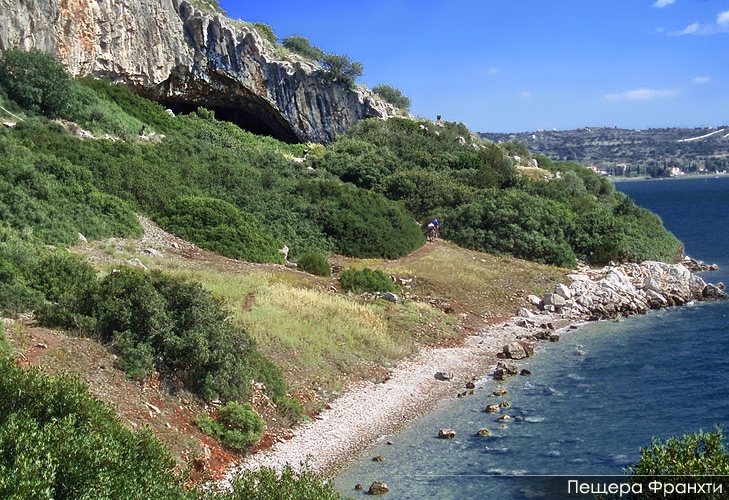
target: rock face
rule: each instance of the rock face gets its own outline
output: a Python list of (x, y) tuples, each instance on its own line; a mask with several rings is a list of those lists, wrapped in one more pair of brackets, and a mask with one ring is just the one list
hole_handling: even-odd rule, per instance
[(362, 119), (370, 117), (386, 118), (395, 114), (395, 109), (364, 89), (351, 90), (340, 83), (324, 83), (324, 72), (319, 65), (295, 55), (276, 56), (273, 44), (263, 39), (252, 25), (197, 11), (187, 0), (0, 0), (0, 50), (19, 48), (26, 50), (34, 48), (57, 54), (73, 75), (105, 77), (111, 81), (126, 83), (137, 93), (178, 111), (187, 111), (203, 106), (213, 110), (219, 118), (235, 122), (248, 130), (271, 135), (288, 142), (312, 141), (328, 142)]

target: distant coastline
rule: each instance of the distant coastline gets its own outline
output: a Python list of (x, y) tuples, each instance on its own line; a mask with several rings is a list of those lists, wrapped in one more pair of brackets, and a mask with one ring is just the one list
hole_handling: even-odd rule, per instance
[(665, 177), (629, 177), (627, 178), (619, 176), (608, 176), (606, 177), (610, 182), (615, 183), (629, 182), (651, 180), (670, 180), (693, 179), (701, 179), (721, 177), (725, 177), (729, 176), (729, 173), (713, 173), (709, 174), (688, 174), (679, 176)]

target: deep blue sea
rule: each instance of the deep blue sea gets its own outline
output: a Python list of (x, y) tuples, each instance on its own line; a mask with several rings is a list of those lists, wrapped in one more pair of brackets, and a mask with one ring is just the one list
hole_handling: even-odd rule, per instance
[[(514, 377), (500, 384), (510, 393), (497, 401), (508, 400), (512, 406), (501, 412), (516, 418), (508, 421), (497, 421), (498, 415), (484, 413), (485, 404), (496, 402), (487, 396), (497, 384), (489, 376), (481, 380), (476, 396), (449, 401), (395, 436), (386, 437), (334, 480), (337, 487), (347, 497), (358, 498), (365, 493), (353, 489), (358, 482), (367, 489), (374, 480), (384, 481), (390, 488), (387, 499), (485, 499), (558, 498), (542, 488), (540, 475), (621, 475), (624, 468), (638, 461), (641, 446), (648, 446), (653, 438), (664, 439), (702, 430), (710, 431), (719, 423), (729, 425), (729, 300), (671, 308), (620, 321), (595, 322), (565, 333), (559, 343), (539, 345), (537, 355), (521, 365), (532, 370), (532, 377)], [(616, 183), (616, 188), (661, 217), (665, 226), (684, 243), (686, 255), (720, 266), (720, 270), (701, 274), (707, 282), (729, 282), (729, 177), (706, 177), (674, 180), (651, 180)], [(437, 439), (438, 428), (454, 428), (458, 434), (454, 440)], [(478, 437), (475, 432), (484, 427), (492, 431), (493, 437)], [(382, 463), (370, 460), (377, 454), (386, 457)]]

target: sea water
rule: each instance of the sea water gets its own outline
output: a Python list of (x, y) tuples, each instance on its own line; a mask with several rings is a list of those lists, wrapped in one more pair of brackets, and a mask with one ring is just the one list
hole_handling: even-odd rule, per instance
[[(534, 374), (497, 383), (487, 376), (479, 382), (475, 396), (448, 401), (395, 436), (387, 436), (335, 479), (335, 486), (347, 497), (359, 498), (364, 493), (353, 488), (358, 483), (366, 490), (374, 480), (386, 482), (390, 489), (387, 499), (557, 498), (540, 483), (541, 476), (618, 475), (639, 459), (641, 447), (650, 445), (652, 438), (664, 439), (689, 433), (713, 430), (716, 424), (729, 424), (729, 301), (693, 303), (623, 320), (592, 323), (565, 333), (559, 343), (538, 345), (536, 357), (519, 364)], [(684, 243), (687, 255), (720, 266), (720, 271), (701, 273), (706, 282), (729, 282), (729, 177), (706, 177), (695, 179), (634, 181), (615, 184), (617, 189), (629, 195), (636, 203), (660, 215), (666, 227)], [(510, 406), (495, 415), (483, 411), (487, 404), (509, 401)], [(438, 428), (454, 428), (457, 438), (450, 440), (437, 439)], [(508, 395), (499, 398), (487, 397), (497, 385), (508, 389)], [(491, 436), (476, 435), (482, 427), (492, 432)], [(378, 454), (386, 459), (380, 463), (371, 461)], [(509, 415), (511, 420), (498, 420), (501, 415)]]

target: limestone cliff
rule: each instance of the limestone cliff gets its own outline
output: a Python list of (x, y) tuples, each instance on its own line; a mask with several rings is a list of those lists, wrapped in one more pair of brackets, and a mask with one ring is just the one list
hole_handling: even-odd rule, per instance
[(323, 71), (317, 64), (292, 54), (282, 55), (250, 25), (218, 15), (202, 13), (185, 0), (0, 0), (0, 50), (15, 48), (29, 49), (34, 48), (57, 54), (73, 75), (90, 75), (128, 84), (138, 93), (177, 110), (186, 110), (204, 106), (214, 110), (219, 117), (233, 121), (252, 131), (269, 134), (289, 142), (304, 141), (328, 142), (361, 119), (369, 117), (386, 117), (395, 113), (394, 107), (382, 102), (365, 89), (350, 90), (343, 85), (324, 83)]

